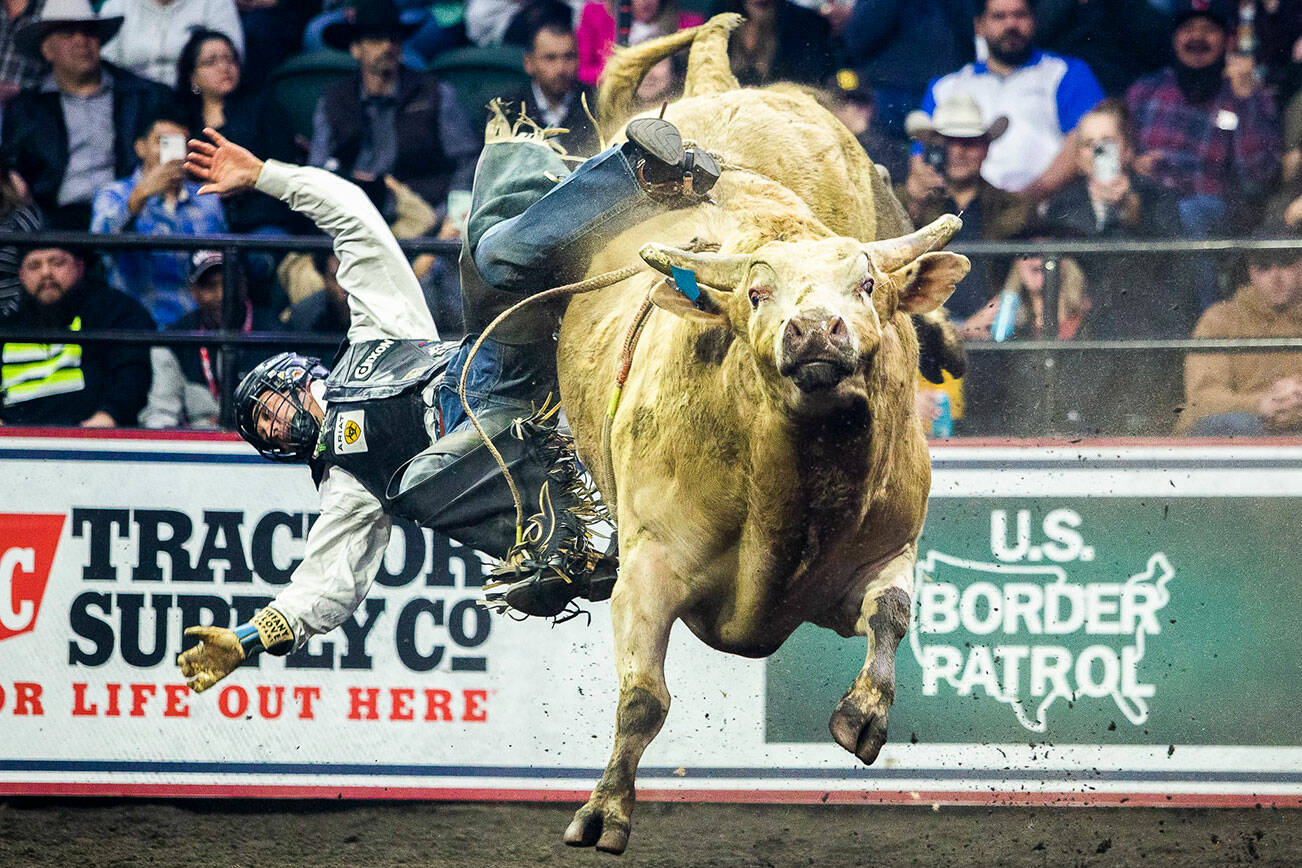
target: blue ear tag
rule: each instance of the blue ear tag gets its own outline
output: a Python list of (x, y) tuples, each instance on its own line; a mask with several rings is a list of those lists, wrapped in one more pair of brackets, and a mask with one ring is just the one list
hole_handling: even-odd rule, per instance
[(672, 278), (677, 289), (695, 305), (699, 308), (701, 294), (694, 271), (676, 266), (671, 266)]

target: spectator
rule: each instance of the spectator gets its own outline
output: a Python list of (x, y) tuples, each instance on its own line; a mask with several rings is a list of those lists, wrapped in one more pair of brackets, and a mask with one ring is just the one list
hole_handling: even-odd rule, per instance
[[(1050, 236), (1073, 239), (1110, 240), (1179, 238), (1179, 211), (1174, 194), (1134, 171), (1133, 139), (1125, 104), (1110, 98), (1083, 116), (1078, 127), (1078, 179), (1049, 202), (1043, 226)], [(1097, 294), (1094, 328), (1095, 336), (1102, 339), (1133, 338), (1180, 338), (1188, 334), (1201, 310), (1195, 288), (1181, 261), (1169, 257), (1131, 256), (1086, 257), (1081, 264), (1087, 281)], [(1178, 379), (1178, 372), (1165, 372)]]
[[(617, 0), (594, 0), (583, 5), (576, 34), (578, 57), (578, 80), (587, 86), (595, 85), (612, 51), (616, 35), (616, 23), (614, 13), (618, 5)], [(704, 23), (704, 19), (700, 14), (680, 11), (675, 0), (631, 0), (632, 21), (627, 42), (631, 45)]]
[[(1282, 353), (1190, 353), (1185, 362), (1186, 406), (1175, 433), (1208, 436), (1248, 436), (1279, 433), (1302, 433), (1302, 352)], [(1219, 302), (1205, 312), (1194, 330), (1194, 338), (1225, 339), (1278, 337), (1302, 338), (1302, 252), (1295, 250), (1259, 250), (1248, 255), (1248, 282), (1231, 299)], [(1285, 233), (1275, 226), (1257, 231), (1256, 237), (1277, 237)]]
[(355, 181), (365, 189), (391, 223), (394, 202), (387, 193), (383, 178), (390, 174), (436, 208), (442, 208), (450, 190), (469, 190), (479, 149), (479, 136), (473, 132), (453, 88), (429, 74), (404, 68), (399, 61), (400, 43), (412, 28), (402, 23), (392, 0), (373, 0), (357, 7), (355, 17), (327, 27), (322, 36), (329, 45), (349, 49), (360, 65), (359, 72), (327, 88), (316, 109), (310, 162)]
[[(530, 87), (510, 100), (522, 104), (524, 114), (543, 127), (564, 129), (569, 131), (554, 138), (568, 153), (586, 157), (599, 151), (599, 141), (596, 129), (586, 112), (596, 110), (595, 94), (577, 82), (578, 58), (574, 35), (569, 29), (553, 24), (544, 24), (535, 34), (531, 45), (524, 57), (524, 68), (530, 79)], [(588, 109), (583, 105), (586, 97)]]
[[(448, 219), (440, 223), (440, 215), (422, 198), (389, 176), (384, 177), (385, 194), (393, 204), (393, 213), (388, 224), (391, 233), (399, 240), (423, 237), (442, 225), (450, 231)], [(311, 255), (303, 253), (288, 253), (277, 269), (277, 276), (291, 303), (296, 303), (322, 290), (324, 286), (323, 278), (314, 265)], [(422, 281), (434, 258), (428, 254), (415, 257), (411, 268)], [(458, 238), (459, 234), (445, 236), (442, 229), (439, 236)]]
[[(154, 347), (151, 351), (152, 380), (145, 409), (140, 414), (140, 424), (147, 428), (190, 427), (212, 428), (217, 426), (222, 382), (218, 349), (206, 346)], [(203, 250), (193, 253), (187, 285), (196, 307), (168, 328), (174, 331), (215, 331), (221, 328), (224, 297), (223, 258), (221, 252)], [(241, 333), (279, 331), (283, 327), (273, 313), (250, 303), (243, 273), (239, 269), (238, 308)], [(275, 353), (248, 346), (237, 351), (236, 381), (261, 362)]]
[[(321, 0), (235, 0), (244, 39), (244, 50), (236, 53), (243, 58), (242, 80), (247, 88), (255, 92), (261, 90), (271, 71), (299, 51), (306, 26), (313, 15), (321, 10)], [(179, 80), (176, 85), (183, 88), (186, 84)]]
[(52, 227), (84, 231), (89, 227), (92, 199), (96, 190), (129, 173), (140, 163), (132, 143), (140, 123), (170, 101), (171, 91), (100, 60), (100, 42), (117, 31), (123, 19), (96, 17), (87, 0), (47, 0), (41, 18), (21, 26), (14, 37), (20, 49), (42, 55), (50, 64), (51, 72), (38, 87), (23, 91), (6, 106), (2, 151), (27, 184)]
[[(217, 31), (200, 29), (194, 31), (180, 53), (177, 66), (177, 100), (188, 128), (194, 133), (210, 126), (231, 140), (251, 143), (261, 153), (285, 161), (299, 160), (290, 125), (285, 123), (277, 105), (264, 94), (250, 91), (245, 85), (239, 52), (229, 37)], [(242, 234), (279, 234), (300, 224), (287, 207), (269, 197), (246, 194), (223, 199), (228, 230)]]
[(933, 113), (938, 103), (960, 92), (974, 98), (985, 117), (1006, 116), (1009, 120), (1008, 134), (992, 147), (981, 171), (984, 178), (997, 188), (1021, 192), (1040, 200), (1070, 180), (1075, 154), (1067, 138), (1081, 117), (1103, 97), (1102, 91), (1091, 70), (1080, 60), (1043, 51), (1033, 46), (1034, 24), (1028, 0), (982, 0), (974, 31), (988, 45), (988, 58), (965, 66), (933, 82), (922, 102), (922, 112)]
[[(30, 200), (26, 186), (16, 172), (11, 171), (0, 156), (0, 231), (13, 232), (39, 232), (43, 227), (43, 217), (39, 209)], [(0, 317), (9, 314), (17, 307), (22, 290), (18, 277), (20, 253), (16, 247), (0, 247)]]
[[(105, 187), (95, 195), (91, 231), (100, 234), (134, 233), (159, 236), (192, 236), (225, 233), (226, 224), (219, 197), (210, 194), (198, 195), (199, 184), (187, 178), (182, 163), (189, 132), (172, 109), (147, 119), (134, 146), (143, 164), (130, 176)], [(113, 286), (141, 300), (160, 327), (169, 327), (194, 306), (187, 288), (189, 258), (184, 251), (155, 251), (129, 250), (107, 256)]]
[(1039, 0), (1034, 7), (1035, 29), (1040, 44), (1056, 53), (1078, 57), (1087, 64), (1108, 96), (1120, 96), (1140, 76), (1158, 69), (1166, 62), (1169, 46), (1170, 16), (1143, 0)]
[(850, 10), (842, 35), (846, 54), (845, 62), (870, 84), (875, 98), (879, 123), (888, 135), (902, 142), (906, 140), (905, 123), (907, 113), (921, 104), (931, 81), (974, 60), (974, 0), (856, 0), (851, 7), (837, 1), (825, 5), (826, 15)]
[[(1051, 336), (1046, 333), (1044, 310), (1044, 286), (1045, 280), (1044, 257), (1038, 253), (1018, 256), (1004, 281), (1002, 291), (985, 306), (965, 322), (962, 333), (965, 338), (973, 340), (992, 340), (992, 329), (1005, 302), (1012, 305), (1010, 336), (1032, 339), (1041, 339)], [(1058, 258), (1058, 305), (1056, 337), (1060, 340), (1095, 338), (1090, 324), (1094, 303), (1087, 291), (1085, 274), (1073, 258)]]
[[(442, 8), (439, 15), (432, 14), (434, 7), (424, 0), (396, 0), (403, 23), (410, 26), (411, 31), (403, 40), (402, 56), (405, 63), (416, 69), (423, 69), (441, 52), (468, 44), (465, 29), (463, 4), (457, 4), (456, 14), (450, 17), (443, 14), (451, 4), (436, 4)], [(323, 33), (330, 26), (354, 14), (352, 0), (324, 0), (323, 10), (308, 22), (305, 29), (301, 27), (303, 50), (311, 52), (329, 48), (323, 40)], [(314, 0), (303, 0), (310, 4)], [(246, 37), (250, 34), (246, 26)]]
[(716, 0), (713, 11), (741, 13), (746, 20), (730, 36), (729, 53), (732, 70), (743, 86), (757, 86), (779, 81), (788, 81), (818, 87), (836, 70), (830, 26), (818, 13), (786, 0)]
[(20, 91), (37, 86), (40, 82), (43, 72), (41, 60), (35, 53), (22, 50), (15, 39), (16, 31), (39, 16), (43, 0), (6, 0), (0, 7), (0, 107)]
[[(1064, 348), (1053, 353), (1054, 366), (1045, 368), (1041, 357), (1027, 353), (975, 353), (963, 381), (965, 414), (958, 427), (963, 434), (1031, 437), (1061, 434), (1138, 433), (1140, 422), (1133, 414), (1134, 392), (1145, 384), (1141, 381), (1128, 390), (1117, 390), (1113, 381), (1098, 374), (1098, 355)], [(1040, 340), (1055, 337), (1063, 341), (1095, 338), (1093, 322), (1097, 308), (1082, 270), (1072, 258), (1057, 259), (1057, 327), (1052, 333), (1047, 329), (1045, 313), (1046, 258), (1035, 252), (1018, 257), (1009, 271), (1000, 294), (964, 324), (963, 337), (975, 340), (1002, 340)], [(1045, 239), (1038, 231), (1023, 233), (1029, 246)]]
[[(3, 374), (0, 383), (0, 423), (11, 425), (80, 425), (86, 427), (113, 427), (133, 424), (145, 401), (150, 381), (149, 357), (146, 348), (125, 344), (94, 343), (84, 348), (76, 344), (5, 343), (2, 348)], [(89, 270), (83, 254), (64, 248), (43, 248), (26, 251), (18, 274), (24, 290), (17, 310), (0, 320), (0, 326), (19, 328), (51, 328), (79, 330), (153, 330), (154, 324), (142, 306), (132, 298), (108, 287)]]
[[(910, 134), (924, 144), (924, 154), (912, 157), (901, 200), (916, 225), (927, 224), (944, 213), (962, 214), (963, 224), (954, 242), (1007, 239), (1023, 229), (1031, 207), (1026, 197), (997, 188), (983, 177), (983, 167), (992, 144), (1010, 128), (1008, 118), (1001, 116), (987, 124), (975, 99), (961, 92), (945, 98), (930, 117), (921, 112), (911, 113), (907, 126)], [(994, 293), (993, 274), (1007, 269), (1007, 263), (987, 259), (969, 273), (946, 303), (951, 316), (963, 321), (981, 309)]]
[(239, 54), (244, 52), (244, 35), (234, 0), (106, 0), (101, 9), (102, 15), (123, 17), (124, 26), (115, 37), (104, 44), (103, 53), (105, 59), (138, 75), (173, 89), (178, 84), (175, 78), (178, 57), (192, 30), (201, 28), (219, 31), (229, 36)]
[(555, 0), (467, 0), (465, 7), (465, 25), (468, 37), (475, 45), (486, 46), (515, 45), (526, 47), (532, 34), (543, 24), (550, 23), (572, 28), (574, 24), (574, 10), (569, 4)]
[(306, 296), (292, 306), (288, 312), (287, 325), (289, 331), (337, 336), (342, 339), (346, 336), (351, 317), (347, 294), (337, 280), (339, 258), (330, 250), (319, 250), (312, 254), (311, 261), (323, 284), (323, 290)]
[[(1302, 0), (1255, 0), (1254, 7), (1253, 34), (1257, 45), (1235, 45), (1240, 51), (1255, 47), (1255, 56), (1263, 74), (1265, 85), (1274, 92), (1277, 106), (1285, 105), (1297, 92), (1302, 83)], [(1242, 41), (1236, 35), (1236, 42)]]
[[(1226, 52), (1232, 19), (1227, 5), (1216, 0), (1182, 0), (1177, 4), (1172, 41), (1175, 53), (1175, 64), (1136, 82), (1126, 95), (1136, 129), (1137, 168), (1178, 194), (1181, 223), (1186, 238), (1204, 238), (1228, 235), (1253, 223), (1247, 216), (1273, 184), (1278, 166), (1278, 127), (1274, 102), (1256, 81), (1252, 57)], [(1211, 305), (1218, 296), (1215, 261), (1203, 260), (1196, 276), (1202, 308)]]
[(893, 180), (907, 176), (909, 158), (907, 140), (894, 138), (888, 135), (877, 115), (876, 92), (853, 69), (845, 68), (840, 70), (828, 80), (825, 90), (829, 98), (829, 109), (854, 135), (866, 152), (877, 164), (884, 166)]

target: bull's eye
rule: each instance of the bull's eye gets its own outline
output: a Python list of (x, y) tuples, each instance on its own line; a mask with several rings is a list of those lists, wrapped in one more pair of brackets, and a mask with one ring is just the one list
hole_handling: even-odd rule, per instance
[(751, 287), (748, 292), (748, 298), (753, 309), (758, 307), (760, 302), (770, 297), (771, 294), (769, 290), (759, 287)]
[(859, 283), (859, 293), (866, 298), (871, 296), (874, 288), (874, 279), (870, 276), (865, 276)]

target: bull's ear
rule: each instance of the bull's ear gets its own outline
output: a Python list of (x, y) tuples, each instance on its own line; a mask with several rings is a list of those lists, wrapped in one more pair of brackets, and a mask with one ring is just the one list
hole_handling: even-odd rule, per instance
[(934, 310), (944, 303), (952, 293), (956, 285), (970, 270), (970, 262), (966, 256), (946, 251), (923, 254), (908, 265), (894, 272), (893, 276), (898, 286), (898, 309), (906, 313), (924, 313)]
[(652, 290), (651, 301), (658, 307), (683, 318), (711, 325), (726, 326), (729, 322), (725, 307), (727, 295), (701, 286), (697, 304), (693, 302), (674, 286), (671, 278), (667, 278)]
[(748, 256), (736, 254), (724, 254), (709, 252), (693, 253), (654, 243), (648, 243), (641, 248), (640, 254), (644, 261), (665, 275), (671, 275), (675, 267), (692, 271), (699, 282), (724, 291), (731, 291), (743, 280), (750, 260)]

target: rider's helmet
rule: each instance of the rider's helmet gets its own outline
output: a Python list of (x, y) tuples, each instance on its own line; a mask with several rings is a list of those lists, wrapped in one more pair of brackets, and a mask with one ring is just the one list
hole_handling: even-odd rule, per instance
[(307, 407), (309, 383), (315, 379), (324, 379), (329, 375), (318, 359), (291, 352), (285, 352), (263, 361), (243, 378), (235, 393), (238, 433), (266, 458), (283, 462), (301, 462), (310, 459), (319, 438), (320, 423)]

